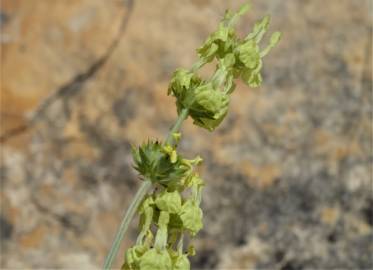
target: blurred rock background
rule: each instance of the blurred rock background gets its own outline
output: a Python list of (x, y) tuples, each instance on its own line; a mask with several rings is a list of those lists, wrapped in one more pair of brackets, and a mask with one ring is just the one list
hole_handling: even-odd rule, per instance
[[(132, 168), (130, 145), (140, 143), (148, 138), (163, 138), (176, 117), (173, 98), (165, 95), (170, 74), (178, 67), (190, 67), (196, 59), (195, 50), (216, 26), (226, 8), (237, 8), (244, 1), (202, 0), (177, 1), (167, 0), (26, 0), (3, 0), (1, 10), (1, 217), (1, 269), (38, 269), (42, 268), (95, 269), (101, 266), (122, 216), (140, 182)], [(193, 259), (193, 269), (276, 269), (289, 270), (312, 269), (373, 269), (372, 126), (372, 0), (265, 0), (253, 0), (253, 10), (239, 24), (240, 33), (247, 33), (255, 20), (267, 14), (272, 14), (271, 30), (281, 30), (284, 38), (265, 60), (264, 83), (260, 89), (249, 89), (240, 83), (233, 96), (229, 116), (214, 134), (197, 128), (188, 120), (183, 129), (182, 152), (191, 157), (199, 153), (206, 159), (201, 171), (207, 183), (204, 195), (205, 228), (196, 241), (197, 254)], [(122, 249), (130, 245), (137, 235), (135, 221)], [(119, 255), (116, 266), (123, 260)]]

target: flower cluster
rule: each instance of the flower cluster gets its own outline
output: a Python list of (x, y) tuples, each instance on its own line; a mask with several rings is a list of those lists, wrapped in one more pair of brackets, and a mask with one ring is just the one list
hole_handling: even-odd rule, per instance
[(170, 146), (163, 147), (158, 141), (152, 142), (149, 141), (138, 148), (133, 148), (132, 153), (135, 165), (135, 169), (139, 172), (141, 176), (153, 182), (166, 185), (171, 182), (178, 182), (188, 170), (187, 166), (184, 164), (184, 160), (179, 156), (177, 155), (175, 150)]
[[(181, 122), (188, 116), (192, 118), (195, 124), (210, 131), (214, 130), (223, 120), (227, 114), (231, 94), (235, 88), (235, 79), (240, 78), (250, 87), (258, 87), (262, 81), (261, 71), (263, 66), (262, 59), (278, 42), (281, 36), (279, 32), (273, 33), (268, 44), (264, 49), (260, 49), (260, 43), (269, 25), (269, 17), (267, 16), (257, 22), (252, 31), (244, 38), (240, 38), (236, 33), (234, 27), (239, 17), (249, 10), (249, 5), (245, 5), (236, 13), (227, 11), (217, 30), (211, 34), (198, 50), (199, 61), (190, 69), (179, 69), (174, 72), (168, 88), (168, 95), (172, 94), (176, 99), (176, 103), (179, 116), (166, 142), (162, 144), (156, 141), (149, 141), (137, 148), (133, 148), (134, 167), (146, 183), (153, 187), (153, 191), (149, 194), (144, 193), (138, 196), (138, 202), (142, 201), (138, 209), (140, 217), (139, 227), (140, 231), (135, 245), (126, 251), (124, 263), (122, 269), (131, 270), (186, 270), (190, 268), (188, 256), (194, 255), (194, 246), (184, 247), (184, 238), (186, 233), (194, 237), (203, 226), (202, 219), (203, 215), (200, 207), (202, 190), (204, 183), (195, 170), (197, 165), (201, 163), (202, 159), (198, 157), (192, 160), (184, 159), (176, 150), (180, 135), (179, 130)], [(213, 61), (217, 62), (214, 74), (209, 79), (203, 79), (197, 72), (201, 67)], [(110, 266), (112, 258), (110, 251), (106, 265)], [(118, 246), (114, 245), (116, 251)]]
[(203, 181), (195, 171), (195, 166), (201, 163), (202, 159), (198, 157), (192, 160), (184, 159), (177, 153), (175, 148), (169, 145), (163, 146), (157, 142), (148, 142), (133, 152), (137, 170), (146, 178), (151, 176), (156, 188), (144, 198), (139, 208), (140, 220), (139, 224), (140, 230), (135, 246), (127, 250), (125, 256), (125, 262), (122, 269), (131, 270), (139, 269), (144, 270), (164, 270), (168, 269), (179, 270), (190, 269), (190, 264), (187, 256), (195, 254), (192, 245), (186, 250), (190, 250), (185, 253), (183, 245), (184, 234), (188, 232), (191, 236), (195, 236), (202, 227), (202, 211), (200, 207)]
[[(227, 11), (217, 30), (210, 35), (204, 43), (197, 51), (200, 61), (196, 64), (192, 70), (179, 69), (174, 73), (169, 86), (168, 93), (175, 96), (177, 107), (179, 112), (185, 108), (189, 110), (189, 115), (193, 119), (195, 124), (211, 131), (215, 129), (222, 121), (227, 114), (230, 97), (235, 88), (234, 79), (241, 78), (249, 87), (256, 87), (260, 86), (262, 81), (261, 70), (263, 66), (262, 59), (279, 41), (281, 34), (278, 32), (273, 33), (267, 46), (261, 50), (259, 44), (268, 28), (270, 20), (269, 15), (256, 23), (252, 32), (248, 34), (245, 38), (240, 38), (236, 33), (234, 27), (239, 17), (249, 10), (250, 6), (246, 4), (236, 13), (232, 13)], [(204, 80), (197, 74), (197, 70), (215, 59), (217, 63), (215, 72), (211, 78)]]

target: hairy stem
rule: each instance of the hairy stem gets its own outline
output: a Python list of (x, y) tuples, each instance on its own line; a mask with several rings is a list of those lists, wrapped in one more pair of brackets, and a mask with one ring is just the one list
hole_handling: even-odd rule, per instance
[[(150, 189), (152, 185), (150, 179), (145, 179), (141, 185), (124, 216), (114, 239), (110, 250), (106, 258), (102, 269), (106, 270), (111, 269), (112, 264), (118, 252), (120, 245), (129, 226), (129, 225), (133, 218), (139, 206), (143, 199)], [(180, 113), (175, 123), (169, 133), (168, 132), (167, 138), (164, 144), (174, 145), (175, 141), (174, 140), (173, 134), (179, 131), (183, 122), (187, 117), (189, 112), (188, 109), (183, 109)]]

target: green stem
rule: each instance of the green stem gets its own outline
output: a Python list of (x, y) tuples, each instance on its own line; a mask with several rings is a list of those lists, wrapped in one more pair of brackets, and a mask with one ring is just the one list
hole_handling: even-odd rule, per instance
[[(118, 252), (120, 245), (129, 226), (129, 225), (133, 218), (139, 206), (143, 199), (150, 189), (152, 185), (151, 181), (149, 179), (145, 179), (137, 192), (128, 209), (119, 227), (113, 242), (110, 250), (106, 258), (102, 269), (106, 270), (111, 269), (112, 264)], [(174, 145), (174, 138), (172, 134), (179, 131), (182, 123), (187, 118), (189, 111), (188, 109), (183, 109), (180, 113), (174, 125), (168, 134), (165, 143), (166, 144)]]
[(103, 269), (110, 269), (113, 262), (120, 247), (120, 245), (131, 221), (145, 195), (146, 195), (150, 188), (152, 184), (150, 180), (145, 180), (140, 187), (130, 205), (118, 229), (117, 233), (113, 242), (110, 250), (105, 260), (104, 264)]

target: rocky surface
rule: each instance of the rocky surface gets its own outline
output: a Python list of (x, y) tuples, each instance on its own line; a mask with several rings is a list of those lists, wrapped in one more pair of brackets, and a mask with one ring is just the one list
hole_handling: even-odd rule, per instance
[[(118, 224), (140, 182), (131, 166), (130, 145), (140, 143), (148, 137), (163, 138), (176, 116), (173, 99), (165, 94), (170, 75), (176, 67), (189, 67), (196, 59), (195, 50), (215, 27), (225, 8), (238, 8), (239, 0), (233, 4), (221, 0), (199, 1), (144, 0), (124, 1), (77, 0), (71, 1), (27, 0), (4, 0), (1, 12), (2, 79), (1, 84), (1, 269), (37, 269), (41, 268), (94, 269), (101, 266)], [(206, 161), (201, 171), (207, 183), (204, 195), (205, 228), (196, 241), (197, 254), (193, 259), (193, 269), (373, 269), (372, 126), (372, 0), (255, 1), (253, 11), (240, 22), (240, 32), (245, 33), (256, 19), (268, 13), (272, 15), (272, 30), (282, 30), (284, 35), (280, 45), (266, 58), (264, 74), (265, 82), (261, 89), (252, 90), (240, 84), (233, 97), (229, 116), (214, 134), (197, 128), (188, 120), (183, 128), (184, 136), (180, 149), (191, 158), (198, 152)], [(125, 240), (123, 248), (127, 247), (136, 236), (136, 224), (132, 225), (130, 237)]]

